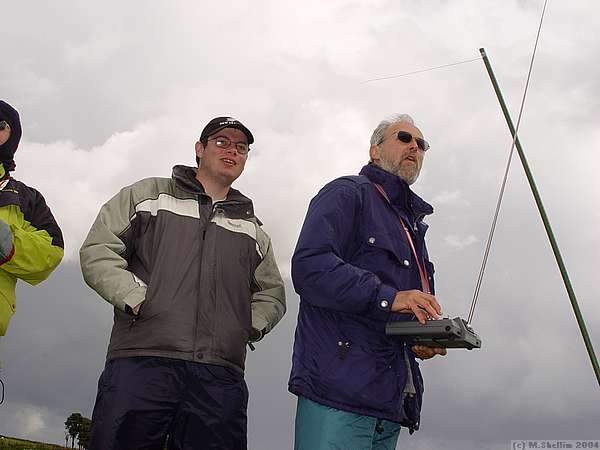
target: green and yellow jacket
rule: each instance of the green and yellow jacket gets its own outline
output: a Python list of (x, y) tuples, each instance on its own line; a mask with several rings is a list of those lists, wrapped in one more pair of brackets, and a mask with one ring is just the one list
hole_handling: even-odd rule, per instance
[[(0, 336), (5, 335), (10, 320), (15, 311), (16, 305), (15, 290), (17, 279), (21, 279), (33, 285), (37, 284), (46, 279), (62, 259), (64, 252), (64, 244), (61, 231), (43, 197), (41, 193), (19, 181), (12, 178), (6, 178), (0, 182), (0, 219), (7, 223), (12, 233), (14, 242), (14, 252), (10, 258), (0, 265)], [(0, 173), (4, 171), (0, 164)]]

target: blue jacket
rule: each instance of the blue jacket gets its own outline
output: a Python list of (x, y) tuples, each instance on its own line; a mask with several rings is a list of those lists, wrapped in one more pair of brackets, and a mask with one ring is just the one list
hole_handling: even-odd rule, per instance
[[(423, 388), (423, 382), (413, 351), (403, 341), (385, 336), (385, 325), (388, 320), (412, 320), (414, 315), (391, 313), (390, 308), (396, 293), (400, 290), (421, 289), (419, 270), (398, 214), (409, 224), (417, 253), (424, 260), (432, 292), (433, 288), (433, 265), (429, 262), (424, 239), (427, 226), (422, 220), (424, 216), (433, 212), (433, 208), (413, 193), (405, 181), (370, 163), (361, 170), (360, 175), (339, 178), (326, 185), (311, 202), (292, 260), (292, 277), (295, 290), (301, 296), (289, 388), (290, 392), (338, 409), (398, 422), (412, 430), (418, 429)], [(406, 348), (417, 395), (407, 396), (403, 394), (407, 379), (407, 369), (404, 354)], [(373, 182), (382, 185), (391, 202), (391, 206), (374, 186)]]

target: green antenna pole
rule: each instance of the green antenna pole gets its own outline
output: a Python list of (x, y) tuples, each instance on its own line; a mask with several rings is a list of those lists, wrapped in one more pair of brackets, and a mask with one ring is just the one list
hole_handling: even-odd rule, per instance
[(564, 263), (548, 218), (532, 174), (515, 130), (513, 123), (487, 56), (484, 49), (480, 47), (480, 52), (491, 81), (515, 144), (519, 156), (541, 217), (565, 286), (581, 333), (598, 383), (600, 386), (600, 370), (596, 356), (582, 315)]

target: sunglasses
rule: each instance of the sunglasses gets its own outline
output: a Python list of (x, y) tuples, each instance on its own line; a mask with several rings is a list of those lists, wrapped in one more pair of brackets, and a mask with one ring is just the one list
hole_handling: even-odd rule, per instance
[(428, 150), (430, 147), (429, 143), (422, 138), (414, 137), (411, 133), (404, 131), (399, 131), (397, 134), (397, 139), (404, 143), (408, 143), (412, 142), (413, 138), (414, 138), (417, 144), (418, 148), (424, 152)]
[(10, 129), (8, 122), (4, 121), (0, 121), (0, 131), (6, 129)]

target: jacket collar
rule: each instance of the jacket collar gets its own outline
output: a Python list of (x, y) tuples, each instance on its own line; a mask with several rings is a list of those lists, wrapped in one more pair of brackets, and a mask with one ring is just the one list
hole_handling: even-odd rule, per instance
[(417, 219), (425, 215), (433, 214), (433, 207), (422, 199), (410, 189), (409, 185), (401, 178), (384, 170), (373, 163), (369, 163), (362, 168), (360, 174), (366, 176), (371, 182), (381, 185), (391, 201), (392, 205), (405, 210), (412, 211)]
[[(177, 165), (173, 167), (172, 177), (176, 184), (184, 190), (196, 194), (202, 194), (206, 195), (205, 189), (196, 177), (196, 168), (181, 165)], [(231, 201), (233, 202), (248, 203), (252, 206), (252, 201), (236, 189), (230, 188), (226, 198), (227, 202)]]
[(6, 171), (2, 162), (0, 162), (0, 190), (4, 189), (4, 188), (8, 183), (11, 177), (10, 176), (10, 172)]

